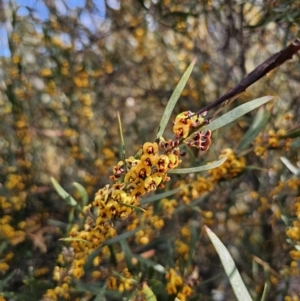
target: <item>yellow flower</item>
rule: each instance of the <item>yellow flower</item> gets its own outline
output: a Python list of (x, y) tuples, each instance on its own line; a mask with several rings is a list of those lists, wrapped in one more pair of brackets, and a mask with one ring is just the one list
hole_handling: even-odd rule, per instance
[(131, 167), (135, 166), (141, 161), (137, 159), (136, 159), (132, 156), (129, 157), (129, 158), (125, 160), (127, 164)]
[(175, 285), (174, 284), (169, 282), (168, 284), (167, 282), (166, 290), (168, 294), (169, 295), (173, 295), (177, 293), (177, 289)]
[(101, 276), (101, 272), (99, 271), (93, 271), (91, 274), (92, 279), (95, 280), (99, 279)]
[(165, 174), (160, 172), (157, 172), (151, 175), (152, 182), (153, 181), (154, 181), (156, 186), (158, 186), (165, 180), (166, 176)]
[(298, 241), (300, 240), (300, 228), (298, 227), (291, 227), (286, 230), (286, 235), (293, 240)]
[(118, 180), (123, 173), (124, 171), (124, 163), (123, 161), (119, 161), (117, 165), (113, 167), (113, 174), (110, 178), (113, 180)]
[(177, 293), (177, 288), (183, 285), (183, 280), (181, 276), (177, 274), (175, 270), (171, 268), (169, 272), (168, 274), (167, 272), (166, 278), (168, 281), (166, 288), (168, 294), (172, 295)]
[(51, 69), (47, 68), (43, 68), (45, 69), (41, 69), (40, 73), (42, 77), (47, 77), (52, 75), (52, 73)]
[(124, 203), (125, 200), (127, 196), (126, 192), (122, 190), (116, 189), (118, 190), (114, 190), (112, 194), (112, 197), (115, 201)]
[(159, 159), (159, 156), (156, 154), (152, 154), (144, 153), (141, 157), (141, 163), (142, 161), (145, 165), (150, 166), (155, 165)]
[(141, 162), (136, 166), (135, 170), (135, 174), (140, 178), (144, 179), (148, 176), (150, 176), (151, 172), (151, 168), (150, 166), (145, 164), (142, 162)]
[(181, 137), (186, 138), (188, 136), (190, 128), (190, 125), (189, 124), (185, 124), (179, 123), (180, 124), (175, 124), (173, 127), (173, 132), (175, 133), (176, 137), (181, 138)]
[(161, 155), (156, 165), (157, 168), (159, 172), (165, 173), (168, 169), (169, 161), (170, 163), (168, 156), (166, 155)]
[(126, 173), (124, 180), (124, 182), (129, 183), (133, 182), (138, 176), (137, 175), (135, 172), (136, 166), (134, 166), (129, 170), (130, 171)]
[(167, 216), (170, 217), (171, 217), (175, 209), (175, 206), (177, 206), (177, 201), (175, 199), (171, 200), (169, 200), (165, 198), (161, 200), (161, 201), (163, 208), (164, 212), (166, 212)]
[(181, 137), (185, 138), (188, 136), (190, 128), (194, 128), (198, 125), (201, 124), (204, 120), (204, 118), (196, 115), (192, 116), (195, 113), (188, 111), (187, 111), (180, 113), (175, 119), (173, 129), (174, 134), (175, 132), (176, 137), (181, 138)]
[(109, 278), (107, 282), (107, 285), (108, 289), (116, 289), (117, 287), (117, 281), (116, 277), (112, 276), (110, 277)]
[(182, 294), (188, 297), (189, 296), (192, 294), (192, 288), (189, 286), (185, 284), (182, 289), (181, 292)]
[(8, 269), (9, 269), (9, 265), (8, 264), (4, 262), (0, 262), (0, 270), (2, 274), (5, 274)]
[(173, 169), (177, 167), (182, 161), (183, 160), (179, 160), (178, 157), (179, 156), (174, 155), (176, 154), (170, 153), (166, 156), (168, 156), (169, 160), (168, 168), (171, 169)]
[(157, 153), (158, 149), (158, 144), (156, 142), (154, 143), (147, 142), (143, 145), (142, 150), (143, 148), (143, 153), (148, 154), (148, 155), (153, 154), (153, 155)]
[(144, 186), (146, 191), (148, 192), (149, 191), (156, 190), (157, 185), (156, 184), (152, 177), (150, 176), (146, 178), (144, 182)]
[(300, 251), (296, 250), (292, 250), (291, 252), (290, 250), (290, 255), (293, 260), (300, 260)]
[(53, 301), (57, 301), (57, 297), (56, 293), (54, 289), (49, 289), (45, 292), (47, 293), (43, 296), (43, 299)]
[(142, 147), (143, 153), (141, 157), (141, 163), (142, 161), (144, 165), (149, 166), (155, 165), (158, 160), (159, 156), (157, 155), (158, 149), (158, 145), (155, 141), (155, 143), (146, 142)]
[(144, 184), (143, 186), (137, 187), (131, 192), (131, 196), (138, 198), (138, 197), (143, 195), (147, 192), (146, 191), (144, 187)]
[(190, 229), (186, 226), (182, 228), (181, 231), (181, 235), (186, 238), (190, 238), (191, 234)]

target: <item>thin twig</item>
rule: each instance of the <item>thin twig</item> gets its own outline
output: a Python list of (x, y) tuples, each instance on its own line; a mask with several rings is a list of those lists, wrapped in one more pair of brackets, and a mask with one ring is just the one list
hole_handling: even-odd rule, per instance
[(199, 115), (204, 112), (206, 112), (222, 104), (225, 106), (228, 102), (237, 98), (237, 96), (243, 92), (250, 86), (264, 76), (269, 72), (282, 64), (293, 57), (293, 55), (297, 53), (300, 49), (300, 39), (296, 39), (289, 45), (285, 48), (278, 52), (273, 55), (257, 67), (251, 72), (242, 79), (242, 81), (233, 88), (228, 91), (222, 96), (216, 100), (205, 107), (196, 112), (195, 115)]

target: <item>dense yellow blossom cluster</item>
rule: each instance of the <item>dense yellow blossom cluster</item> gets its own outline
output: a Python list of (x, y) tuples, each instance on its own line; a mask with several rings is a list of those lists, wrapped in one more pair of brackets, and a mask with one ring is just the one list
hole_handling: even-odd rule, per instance
[[(300, 258), (300, 219), (299, 221), (300, 213), (300, 197), (298, 196), (299, 197), (295, 197), (294, 206), (294, 213), (297, 219), (293, 221), (291, 226), (287, 228), (286, 233), (287, 237), (291, 239), (295, 245), (296, 249), (290, 251), (290, 255), (293, 260), (298, 261)], [(296, 192), (299, 191), (300, 183), (300, 179), (296, 178), (294, 178), (287, 182), (291, 182), (292, 182), (292, 185), (290, 184), (287, 185)]]
[(282, 148), (286, 150), (288, 150), (292, 141), (292, 139), (286, 138), (284, 137), (286, 133), (285, 129), (280, 129), (276, 131), (274, 130), (269, 130), (268, 133), (260, 133), (256, 138), (254, 141), (254, 153), (258, 156), (264, 158), (266, 158), (268, 148), (269, 149), (275, 149)]
[(225, 157), (227, 158), (225, 162), (220, 166), (214, 169), (212, 169), (208, 171), (208, 175), (209, 179), (213, 182), (216, 182), (223, 179), (227, 179), (232, 178), (236, 176), (241, 172), (242, 172), (246, 165), (246, 162), (244, 157), (237, 158), (233, 150), (228, 148), (221, 151), (221, 155), (219, 157), (220, 159)]
[[(84, 267), (90, 254), (99, 247), (107, 240), (117, 235), (116, 230), (112, 221), (119, 219), (125, 219), (132, 213), (133, 220), (128, 229), (135, 229), (134, 222), (140, 223), (139, 219), (135, 218), (134, 208), (139, 206), (139, 198), (148, 192), (164, 187), (164, 183), (170, 180), (167, 174), (169, 170), (176, 168), (181, 162), (179, 144), (179, 139), (188, 137), (189, 131), (204, 121), (196, 116), (189, 116), (193, 113), (184, 112), (176, 117), (173, 129), (175, 136), (174, 140), (167, 141), (162, 138), (157, 142), (152, 143), (146, 142), (141, 148), (139, 159), (132, 157), (118, 163), (113, 169), (113, 174), (110, 178), (116, 183), (111, 186), (107, 185), (98, 191), (95, 196), (94, 201), (83, 209), (83, 213), (86, 218), (82, 230), (78, 225), (74, 225), (69, 234), (71, 240), (71, 249), (65, 249), (59, 257), (60, 266), (55, 266), (54, 279), (60, 283), (54, 290), (48, 290), (43, 300), (54, 300), (56, 295), (68, 299), (68, 293), (65, 287), (70, 281), (70, 276), (80, 279), (84, 274)], [(136, 233), (135, 238), (142, 245), (149, 243), (152, 231), (149, 226), (159, 229), (163, 227), (164, 223), (158, 216), (151, 214), (151, 207), (144, 214), (150, 224)], [(193, 134), (192, 141), (187, 143), (188, 146), (195, 146), (203, 150), (209, 149), (211, 132), (205, 134), (199, 133)], [(107, 284), (108, 289), (116, 289), (120, 291), (129, 290), (133, 287), (127, 281), (111, 276)], [(93, 263), (95, 267), (100, 267), (101, 263), (110, 254), (109, 249), (104, 247), (94, 259)], [(163, 206), (169, 216), (173, 213), (175, 203), (170, 203), (166, 200)], [(96, 277), (102, 277), (99, 269)], [(119, 259), (123, 257), (122, 253), (118, 253)], [(63, 268), (69, 264), (69, 268)], [(129, 276), (125, 273), (125, 279)]]
[[(166, 141), (162, 137), (155, 143), (146, 142), (141, 148), (138, 158), (132, 157), (118, 163), (113, 169), (113, 175), (109, 178), (116, 182), (112, 186), (108, 185), (98, 190), (92, 203), (84, 207), (83, 212), (86, 219), (82, 228), (75, 224), (70, 231), (71, 245), (70, 249), (64, 249), (58, 260), (60, 266), (55, 266), (54, 279), (60, 284), (53, 290), (48, 290), (43, 300), (56, 300), (57, 296), (68, 299), (68, 293), (66, 287), (70, 282), (70, 276), (80, 279), (84, 274), (84, 268), (90, 255), (100, 247), (98, 254), (93, 260), (94, 270), (91, 274), (93, 279), (103, 279), (108, 276), (107, 289), (120, 291), (133, 290), (135, 283), (126, 270), (120, 271), (125, 275), (117, 277), (103, 271), (102, 265), (110, 255), (109, 247), (102, 247), (103, 243), (118, 234), (112, 221), (120, 219), (125, 220), (130, 216), (130, 222), (127, 227), (128, 231), (136, 229), (140, 224), (144, 228), (133, 235), (137, 244), (146, 245), (151, 241), (155, 232), (164, 226), (164, 221), (158, 216), (153, 213), (153, 206), (149, 206), (145, 212), (138, 216), (134, 209), (138, 207), (140, 197), (151, 191), (164, 187), (164, 183), (169, 181), (168, 171), (177, 167), (182, 162), (179, 158), (182, 154), (179, 149), (180, 139), (185, 139), (184, 143), (189, 147), (196, 147), (203, 151), (209, 148), (211, 141), (211, 132), (196, 132), (188, 136), (190, 131), (203, 123), (204, 119), (194, 115), (190, 112), (183, 112), (176, 117), (173, 128), (175, 139)], [(193, 183), (191, 192), (184, 193), (183, 202), (190, 203), (189, 198), (193, 199), (204, 192), (212, 190), (213, 184), (219, 180), (233, 177), (242, 171), (245, 166), (245, 159), (237, 158), (231, 149), (227, 149), (221, 152), (220, 158), (229, 157), (224, 165), (209, 173), (207, 179), (200, 177)], [(181, 300), (185, 300), (191, 294), (192, 290), (172, 268), (167, 275), (168, 282), (167, 289), (168, 293), (176, 295)], [(176, 200), (163, 199), (161, 203), (165, 217), (171, 217), (178, 204)], [(176, 254), (187, 261), (189, 252), (189, 245), (179, 239), (176, 243)], [(124, 260), (124, 254), (119, 251), (115, 254), (119, 261)], [(187, 240), (190, 235), (188, 228), (182, 234)], [(212, 218), (213, 214), (209, 212), (202, 212), (206, 218)]]

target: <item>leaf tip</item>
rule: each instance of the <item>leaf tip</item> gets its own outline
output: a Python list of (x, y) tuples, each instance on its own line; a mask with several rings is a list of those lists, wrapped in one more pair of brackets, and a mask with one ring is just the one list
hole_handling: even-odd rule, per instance
[(57, 181), (56, 181), (54, 177), (50, 177), (51, 182), (54, 188), (55, 188), (56, 185), (59, 185)]
[(207, 233), (211, 232), (210, 228), (205, 225), (204, 226), (204, 227)]

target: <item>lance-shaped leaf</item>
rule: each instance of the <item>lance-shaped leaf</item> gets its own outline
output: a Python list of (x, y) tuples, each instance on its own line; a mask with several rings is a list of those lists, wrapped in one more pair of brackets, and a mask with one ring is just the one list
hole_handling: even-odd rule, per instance
[(162, 193), (154, 195), (143, 199), (140, 201), (140, 205), (144, 205), (161, 199), (164, 198), (168, 197), (175, 194), (183, 189), (180, 187), (175, 189)]
[(121, 234), (107, 240), (101, 245), (104, 246), (108, 246), (113, 244), (116, 243), (120, 242), (120, 241), (128, 238), (132, 236), (140, 230), (143, 228), (141, 227), (139, 227), (131, 231), (125, 232)]
[(145, 296), (145, 299), (148, 301), (157, 301), (157, 299), (153, 292), (147, 284), (148, 283), (144, 282), (142, 288), (142, 290)]
[(156, 139), (160, 138), (163, 134), (166, 127), (168, 123), (173, 110), (181, 94), (192, 71), (196, 61), (196, 59), (194, 59), (187, 69), (177, 85), (168, 102), (166, 107), (159, 125), (156, 137)]
[(100, 282), (94, 283), (85, 283), (81, 281), (74, 279), (75, 289), (78, 292), (86, 292), (96, 294), (102, 294), (106, 292), (107, 285), (105, 284), (107, 283), (98, 283)]
[(141, 256), (136, 254), (132, 254), (133, 258), (137, 259), (139, 262), (143, 263), (149, 267), (153, 268), (156, 271), (163, 274), (166, 274), (166, 269), (161, 265), (149, 259), (145, 258), (144, 258)]
[(132, 255), (130, 248), (127, 241), (124, 239), (119, 242), (121, 247), (124, 254), (125, 259), (127, 266), (128, 269), (131, 270), (133, 268)]
[(53, 186), (58, 194), (67, 202), (70, 206), (75, 207), (77, 204), (76, 200), (60, 186), (60, 185), (55, 179), (51, 177), (51, 181), (53, 185)]
[(146, 210), (140, 207), (129, 204), (124, 203), (120, 202), (119, 203), (119, 204), (124, 206), (127, 207), (131, 208), (137, 211), (141, 211), (145, 212)]
[[(152, 301), (157, 301), (157, 299), (153, 292), (147, 284), (145, 281), (142, 285), (143, 298), (142, 298), (143, 300)], [(132, 301), (139, 300), (139, 296), (140, 296), (139, 290), (137, 290), (133, 293), (132, 297), (127, 301)]]
[(273, 96), (265, 96), (248, 102), (234, 109), (223, 115), (206, 126), (205, 125), (205, 129), (209, 129), (209, 130), (213, 131), (226, 125), (232, 122), (238, 118), (255, 109), (268, 102), (273, 99)]
[(8, 283), (13, 277), (16, 273), (18, 271), (14, 270), (8, 274), (3, 280), (0, 280), (0, 287), (1, 293), (7, 285)]
[(119, 112), (117, 112), (118, 121), (119, 125), (119, 129), (121, 142), (121, 146), (122, 158), (122, 162), (123, 160), (125, 167), (125, 171), (126, 169), (126, 163), (125, 158), (126, 160), (125, 144), (123, 135), (123, 131), (122, 127), (121, 118)]
[(80, 194), (82, 199), (82, 202), (83, 206), (87, 205), (88, 201), (88, 195), (86, 189), (80, 184), (76, 182), (72, 183), (74, 184), (72, 185), (76, 187), (76, 188)]
[(271, 286), (267, 283), (265, 283), (263, 292), (262, 296), (261, 301), (265, 301), (267, 297), (270, 287)]
[(252, 299), (244, 283), (231, 256), (229, 252), (222, 242), (220, 240), (209, 228), (205, 226), (206, 231), (219, 256), (226, 274), (228, 277), (233, 290), (236, 296), (239, 301), (252, 301)]
[(226, 157), (217, 161), (201, 166), (189, 168), (185, 168), (179, 169), (169, 170), (168, 173), (176, 174), (180, 174), (195, 173), (212, 169), (217, 167), (221, 165), (226, 161), (227, 157)]
[(83, 243), (91, 244), (91, 242), (87, 240), (79, 238), (71, 237), (64, 237), (66, 238), (61, 238), (58, 240), (63, 241), (72, 241), (70, 242), (74, 241), (85, 242)]
[(294, 138), (298, 138), (300, 135), (300, 129), (296, 129), (298, 130), (294, 130), (290, 132), (285, 135), (278, 137), (280, 139)]
[(266, 111), (262, 108), (260, 108), (257, 113), (252, 124), (246, 133), (241, 140), (238, 146), (237, 147), (237, 153), (239, 153), (247, 147), (255, 138), (264, 127), (268, 121), (270, 117), (270, 112)]
[(293, 174), (297, 176), (298, 175), (300, 174), (300, 169), (298, 168), (294, 165), (293, 165), (291, 161), (290, 161), (285, 157), (281, 156), (280, 158), (283, 163)]

